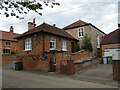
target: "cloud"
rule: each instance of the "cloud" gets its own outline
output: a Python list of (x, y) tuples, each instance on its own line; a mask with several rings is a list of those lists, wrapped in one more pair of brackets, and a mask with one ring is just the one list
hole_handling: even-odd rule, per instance
[(14, 25), (15, 31), (17, 33), (22, 33), (26, 31), (27, 31), (27, 24), (30, 20), (31, 22), (33, 18), (36, 18), (36, 21), (37, 25), (42, 24), (40, 23), (46, 22), (50, 24), (57, 24), (55, 25), (61, 28), (65, 27), (65, 26), (74, 22), (80, 19), (93, 24), (94, 25), (99, 28), (106, 33), (108, 33), (116, 29), (117, 27), (118, 19), (117, 14), (118, 16), (118, 10), (117, 12), (118, 5), (117, 0), (116, 1), (114, 0), (91, 0), (91, 2), (87, 0), (69, 0), (57, 0), (58, 3), (59, 1), (61, 5), (60, 6), (56, 6), (53, 8), (48, 7), (44, 6), (44, 9), (40, 12), (42, 12), (43, 16), (39, 16), (39, 15), (33, 12), (28, 13), (27, 15), (21, 15), (25, 18), (24, 20), (20, 20), (13, 17), (7, 18), (4, 15), (2, 19), (0, 17), (0, 24), (2, 27), (0, 29), (7, 30), (8, 32), (10, 25)]

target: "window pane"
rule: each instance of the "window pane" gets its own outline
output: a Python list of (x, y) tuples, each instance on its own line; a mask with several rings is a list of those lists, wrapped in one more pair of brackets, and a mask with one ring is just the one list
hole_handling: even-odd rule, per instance
[(31, 38), (27, 39), (25, 41), (25, 50), (31, 50), (32, 48), (32, 42)]
[(52, 38), (51, 37), (50, 44), (50, 49), (56, 49), (56, 39)]

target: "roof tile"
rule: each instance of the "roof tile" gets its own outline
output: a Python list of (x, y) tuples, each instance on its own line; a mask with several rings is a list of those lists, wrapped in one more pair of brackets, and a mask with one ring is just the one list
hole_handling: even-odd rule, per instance
[(79, 20), (63, 28), (64, 30), (76, 27), (88, 24), (90, 24), (90, 23), (85, 22), (81, 20)]
[(72, 39), (76, 40), (78, 39), (76, 39), (68, 33), (62, 29), (56, 27), (45, 23), (42, 24), (28, 31), (17, 37), (16, 38), (22, 37), (28, 35), (39, 32), (43, 31), (49, 33), (61, 36)]
[(102, 45), (107, 44), (116, 44), (120, 43), (120, 29), (117, 29), (112, 32), (103, 37), (101, 43)]
[(0, 39), (3, 40), (16, 41), (18, 40), (12, 38), (19, 36), (20, 34), (9, 32), (0, 30)]

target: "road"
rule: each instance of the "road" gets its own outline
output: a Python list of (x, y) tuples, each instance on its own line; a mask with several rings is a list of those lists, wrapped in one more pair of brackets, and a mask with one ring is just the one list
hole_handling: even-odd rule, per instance
[(12, 70), (8, 69), (10, 70), (5, 69), (4, 71), (3, 69), (2, 79), (3, 83), (2, 81), (3, 88), (118, 88), (113, 86), (101, 84), (95, 83), (84, 81), (76, 80), (68, 78), (64, 77), (66, 78), (61, 77), (63, 78), (59, 77), (47, 76), (34, 73), (25, 72), (21, 71), (16, 71)]

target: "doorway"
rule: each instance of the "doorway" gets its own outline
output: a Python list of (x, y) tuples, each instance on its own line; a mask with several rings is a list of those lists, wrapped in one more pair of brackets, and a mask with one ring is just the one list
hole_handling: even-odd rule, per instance
[(74, 53), (75, 52), (74, 48), (75, 46), (74, 42), (71, 42), (71, 52)]

